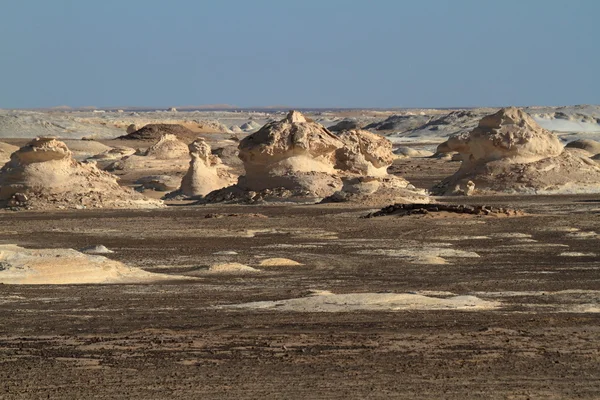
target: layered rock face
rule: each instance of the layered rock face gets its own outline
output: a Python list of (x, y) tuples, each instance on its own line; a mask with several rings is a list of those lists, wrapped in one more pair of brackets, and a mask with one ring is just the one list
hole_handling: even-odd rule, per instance
[(258, 131), (242, 140), (239, 146), (239, 157), (244, 164), (246, 174), (238, 180), (238, 186), (244, 190), (257, 191), (274, 188), (283, 188), (294, 191), (306, 191), (310, 196), (323, 197), (332, 194), (342, 183), (335, 176), (335, 151), (343, 146), (343, 142), (325, 128), (319, 124), (308, 120), (300, 113), (292, 110), (283, 120), (267, 124)]
[(362, 175), (375, 176), (387, 176), (387, 169), (394, 161), (395, 157), (392, 151), (392, 143), (382, 136), (363, 130), (351, 130), (342, 132), (337, 136), (345, 145), (336, 151), (336, 168), (347, 172)]
[(181, 186), (178, 192), (185, 197), (199, 197), (232, 184), (235, 182), (235, 176), (231, 175), (222, 164), (218, 156), (211, 154), (211, 146), (201, 138), (199, 138), (189, 145), (189, 154), (191, 158), (189, 169), (182, 179)]
[(392, 202), (429, 202), (428, 196), (422, 191), (418, 191), (407, 181), (400, 177), (388, 174), (387, 170), (397, 157), (392, 151), (392, 143), (387, 139), (379, 135), (363, 130), (352, 130), (339, 133), (338, 137), (345, 145), (336, 151), (336, 167), (342, 177), (343, 187), (324, 200), (337, 202), (342, 201), (358, 202), (364, 204), (388, 204)]
[(106, 207), (111, 208), (149, 208), (162, 206), (161, 202), (147, 199), (131, 190), (119, 186), (115, 177), (108, 173), (101, 171), (93, 164), (84, 164), (76, 161), (65, 144), (53, 138), (36, 138), (13, 154), (10, 161), (0, 171), (0, 204), (5, 206), (22, 207), (37, 209)]
[(501, 110), (494, 114), (482, 118), (476, 128), (470, 132), (452, 137), (448, 141), (448, 146), (451, 151), (455, 151), (464, 155), (465, 168), (471, 164), (482, 163), (499, 160), (516, 163), (528, 163), (537, 161), (544, 158), (557, 156), (563, 152), (563, 146), (557, 136), (539, 126), (529, 115), (515, 107), (509, 107)]
[(557, 136), (541, 127), (526, 113), (515, 107), (503, 109), (492, 115), (484, 117), (473, 131), (450, 138), (446, 144), (447, 150), (459, 152), (463, 161), (458, 172), (433, 188), (433, 193), (443, 195), (459, 194), (514, 193), (561, 193), (594, 192), (600, 190), (600, 170), (592, 160), (564, 149)]

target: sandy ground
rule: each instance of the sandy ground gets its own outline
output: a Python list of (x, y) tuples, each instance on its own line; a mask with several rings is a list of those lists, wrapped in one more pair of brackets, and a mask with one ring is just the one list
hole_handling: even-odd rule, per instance
[[(512, 196), (489, 198), (452, 198), (456, 202), (484, 203), (523, 209), (528, 215), (514, 218), (473, 217), (463, 218), (422, 216), (359, 218), (374, 210), (336, 204), (305, 206), (173, 206), (159, 210), (80, 210), (56, 212), (0, 212), (0, 244), (11, 243), (30, 248), (78, 248), (101, 244), (114, 251), (109, 258), (153, 272), (197, 278), (153, 284), (123, 285), (0, 285), (0, 399), (79, 398), (107, 399), (308, 398), (403, 398), (594, 399), (600, 395), (600, 196)], [(409, 161), (399, 166), (408, 178), (424, 186), (458, 164)], [(257, 271), (233, 268), (225, 273), (210, 273), (210, 266), (234, 263), (252, 267)], [(262, 263), (271, 258), (286, 258), (302, 265)], [(204, 218), (209, 214), (220, 214), (222, 218)]]

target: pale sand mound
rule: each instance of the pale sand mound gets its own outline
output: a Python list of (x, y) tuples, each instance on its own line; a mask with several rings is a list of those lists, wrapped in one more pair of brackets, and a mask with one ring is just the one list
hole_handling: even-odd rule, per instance
[(0, 167), (9, 161), (10, 161), (10, 157), (12, 153), (13, 153), (19, 149), (19, 147), (15, 146), (2, 142), (0, 142)]
[(71, 249), (27, 249), (14, 245), (0, 245), (0, 283), (7, 284), (99, 284), (122, 283), (146, 283), (176, 279), (190, 279), (185, 277), (151, 273), (138, 268), (129, 267), (120, 262), (111, 260), (102, 256), (90, 256)]
[(418, 158), (429, 157), (435, 154), (429, 151), (411, 148), (411, 147), (402, 146), (395, 149), (394, 153), (397, 157), (397, 159), (410, 158)]
[(367, 310), (378, 311), (423, 310), (458, 310), (471, 311), (495, 309), (501, 306), (499, 302), (482, 300), (473, 296), (458, 296), (447, 298), (430, 297), (416, 294), (369, 293), (336, 294), (326, 291), (321, 291), (307, 297), (275, 301), (262, 301), (226, 306), (233, 308), (273, 310), (291, 312), (346, 312)]
[(189, 145), (189, 156), (191, 157), (188, 170), (181, 181), (180, 189), (166, 196), (171, 198), (181, 196), (188, 198), (195, 198), (204, 196), (211, 192), (233, 184), (237, 177), (231, 173), (229, 168), (223, 164), (217, 155), (212, 154), (210, 145), (203, 138), (199, 138)]
[(146, 150), (145, 156), (150, 156), (160, 160), (179, 159), (187, 157), (188, 151), (188, 147), (185, 143), (181, 141), (173, 134), (166, 134), (161, 137), (159, 141)]
[(240, 263), (224, 263), (214, 264), (210, 266), (207, 270), (207, 272), (212, 273), (253, 273), (262, 272), (259, 270), (251, 267)]
[(63, 141), (71, 152), (74, 158), (80, 161), (98, 154), (106, 152), (112, 148), (101, 143), (91, 140), (84, 140), (68, 139)]
[(135, 183), (141, 186), (137, 189), (142, 191), (147, 190), (151, 190), (165, 192), (169, 192), (175, 190), (180, 187), (182, 179), (180, 177), (168, 175), (152, 175), (143, 177), (135, 181)]
[(272, 266), (300, 266), (304, 264), (302, 264), (296, 261), (290, 259), (284, 258), (269, 258), (260, 261), (259, 266), (265, 267)]
[(22, 207), (30, 209), (83, 208), (154, 208), (163, 206), (162, 202), (148, 199), (132, 190), (121, 187), (113, 175), (99, 170), (94, 164), (82, 164), (73, 159), (71, 153), (65, 144), (53, 138), (36, 138), (11, 156), (11, 161), (0, 170), (0, 205), (12, 207)]
[(469, 133), (450, 138), (447, 143), (449, 149), (460, 152), (463, 160), (460, 170), (433, 188), (433, 193), (440, 195), (514, 193), (575, 193), (600, 191), (600, 168), (593, 160), (574, 151), (565, 151), (556, 135), (540, 127), (530, 116), (517, 108), (508, 108), (486, 117), (481, 120), (478, 127)]

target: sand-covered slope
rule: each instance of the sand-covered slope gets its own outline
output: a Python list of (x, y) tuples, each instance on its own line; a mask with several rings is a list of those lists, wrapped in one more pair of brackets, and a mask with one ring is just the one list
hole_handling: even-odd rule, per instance
[(14, 245), (0, 245), (0, 284), (33, 284), (37, 285), (58, 284), (99, 284), (122, 283), (146, 283), (176, 279), (186, 279), (183, 277), (152, 273), (140, 269), (127, 266), (120, 262), (112, 260), (102, 256), (84, 254), (72, 249), (27, 249)]

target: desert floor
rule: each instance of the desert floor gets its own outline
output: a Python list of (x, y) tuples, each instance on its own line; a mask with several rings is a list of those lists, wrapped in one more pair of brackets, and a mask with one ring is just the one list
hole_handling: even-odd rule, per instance
[[(570, 196), (517, 196), (444, 199), (460, 203), (501, 205), (525, 210), (525, 217), (466, 217), (457, 215), (360, 218), (373, 210), (338, 204), (319, 205), (245, 206), (175, 204), (165, 209), (148, 211), (82, 210), (55, 212), (0, 212), (0, 242), (36, 248), (76, 248), (100, 243), (115, 251), (108, 257), (155, 272), (182, 275), (191, 278), (152, 285), (80, 285), (0, 286), (0, 399), (77, 398), (99, 399), (314, 398), (513, 398), (598, 398), (600, 394), (600, 217), (599, 195)], [(315, 289), (340, 293), (409, 293), (441, 298), (466, 294), (499, 304), (496, 308), (466, 310), (417, 308), (378, 310), (361, 309), (361, 304), (342, 305), (337, 312), (295, 311), (276, 309), (234, 308), (229, 305), (305, 297)], [(423, 188), (457, 168), (457, 164), (408, 161), (394, 169)], [(207, 274), (208, 264), (239, 262), (261, 270), (256, 273)], [(262, 258), (285, 257), (303, 263), (298, 266), (258, 266)]]

